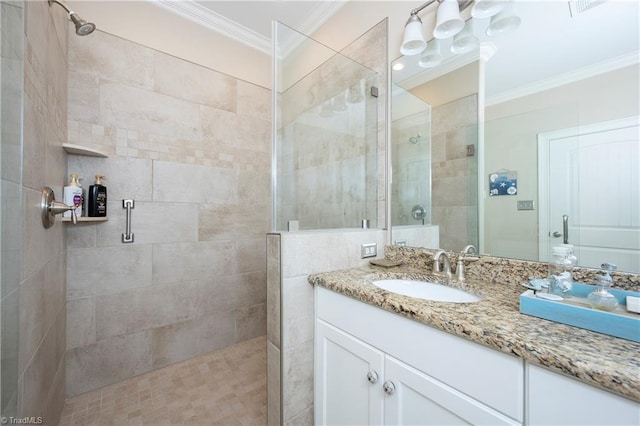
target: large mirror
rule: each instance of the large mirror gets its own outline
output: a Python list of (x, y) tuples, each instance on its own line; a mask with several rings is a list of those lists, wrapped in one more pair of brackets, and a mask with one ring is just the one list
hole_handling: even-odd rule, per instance
[(450, 41), (441, 42), (442, 62), (425, 69), (418, 64), (421, 55), (400, 57), (393, 63), (392, 126), (392, 171), (391, 214), (392, 242), (458, 251), (471, 242), (484, 254), (521, 259), (547, 261), (552, 247), (565, 242), (573, 245), (580, 266), (598, 267), (605, 261), (616, 263), (622, 271), (640, 272), (640, 72), (639, 57), (640, 31), (638, 2), (607, 1), (576, 7), (579, 2), (548, 1), (513, 1), (520, 24), (513, 32), (488, 38), (489, 19), (469, 19), (481, 47), (463, 56), (450, 53)]

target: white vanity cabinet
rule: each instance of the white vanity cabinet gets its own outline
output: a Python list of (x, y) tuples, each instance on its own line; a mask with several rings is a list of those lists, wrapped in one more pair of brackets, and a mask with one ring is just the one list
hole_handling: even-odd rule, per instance
[(315, 373), (315, 409), (317, 425), (387, 424), (392, 425), (417, 424), (521, 424), (524, 416), (523, 362), (519, 359), (465, 340), (316, 286)]
[(609, 392), (589, 385), (570, 377), (559, 374), (538, 366), (527, 363), (526, 370), (528, 386), (527, 399), (527, 410), (528, 424), (533, 426), (539, 425), (640, 425), (640, 404)]
[(380, 386), (383, 374), (384, 356), (382, 352), (321, 320), (317, 320), (315, 328), (316, 337), (315, 388), (315, 412), (317, 425), (366, 425), (382, 423), (383, 409)]

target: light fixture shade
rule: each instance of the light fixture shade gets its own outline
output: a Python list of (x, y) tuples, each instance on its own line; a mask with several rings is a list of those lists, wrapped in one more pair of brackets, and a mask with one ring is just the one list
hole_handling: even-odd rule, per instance
[(450, 49), (451, 52), (455, 54), (464, 54), (478, 49), (479, 45), (479, 39), (475, 36), (473, 26), (473, 20), (471, 19), (465, 23), (465, 26), (462, 31), (455, 35), (452, 43)]
[(430, 68), (434, 67), (438, 65), (443, 61), (443, 57), (441, 53), (440, 46), (440, 41), (436, 39), (432, 39), (429, 43), (418, 62), (418, 66), (422, 68)]
[(486, 31), (487, 36), (494, 37), (507, 34), (518, 28), (521, 22), (521, 18), (515, 13), (513, 2), (508, 2), (505, 6), (499, 13), (491, 17), (490, 24)]
[(495, 15), (501, 11), (504, 7), (506, 2), (503, 0), (475, 0), (474, 4), (471, 10), (471, 14), (473, 18), (480, 19), (487, 18)]
[(438, 39), (443, 39), (451, 37), (461, 31), (464, 26), (464, 21), (460, 15), (458, 0), (443, 0), (439, 5), (437, 10), (436, 23), (433, 33), (434, 37)]
[(426, 48), (426, 42), (424, 38), (421, 19), (416, 15), (411, 15), (404, 29), (404, 36), (400, 51), (403, 55), (412, 56), (420, 53)]

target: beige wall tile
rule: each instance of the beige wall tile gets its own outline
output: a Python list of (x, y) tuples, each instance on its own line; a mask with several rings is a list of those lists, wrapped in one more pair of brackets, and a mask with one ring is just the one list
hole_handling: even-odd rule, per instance
[(238, 185), (235, 171), (211, 167), (156, 161), (154, 165), (153, 182), (153, 201), (208, 203), (226, 203), (235, 201), (235, 189)]
[(134, 288), (145, 287), (151, 285), (152, 270), (151, 245), (125, 245), (127, 246), (84, 249), (69, 249), (67, 260), (67, 297), (70, 298), (112, 293)]
[(200, 118), (198, 105), (158, 93), (121, 84), (102, 81), (100, 87), (100, 123), (104, 125), (151, 133), (173, 138), (192, 139), (198, 139), (200, 134)]
[(78, 71), (103, 79), (142, 88), (153, 89), (154, 51), (145, 47), (111, 35), (101, 31), (96, 31), (89, 37), (79, 37), (73, 36), (69, 38), (69, 70)]
[(269, 342), (279, 349), (281, 346), (280, 340), (281, 320), (281, 305), (280, 301), (281, 289), (281, 266), (280, 245), (281, 237), (277, 234), (269, 234), (267, 237), (267, 337)]
[(282, 284), (283, 298), (283, 309), (282, 316), (283, 320), (282, 329), (282, 348), (294, 348), (306, 342), (313, 340), (314, 332), (314, 290), (312, 285), (308, 283), (307, 276), (299, 276), (297, 277), (284, 279)]
[[(65, 316), (63, 311), (51, 326), (50, 332), (46, 334), (39, 349), (36, 353), (24, 372), (23, 384), (24, 388), (22, 398), (23, 412), (35, 416), (42, 415), (44, 409), (47, 405), (51, 392), (54, 388), (54, 380), (61, 364), (64, 358), (64, 337), (65, 333), (64, 326)], [(56, 407), (58, 412), (62, 411), (62, 406)]]
[(281, 374), (280, 363), (280, 351), (271, 342), (267, 341), (267, 424), (270, 426), (276, 426), (281, 424), (280, 407), (280, 378)]
[(196, 314), (197, 291), (196, 282), (188, 282), (147, 288), (143, 288), (117, 293), (96, 296), (95, 301), (96, 339), (100, 341), (116, 336), (153, 328), (161, 327), (195, 318)]
[[(237, 271), (241, 273), (246, 272), (265, 271), (266, 267), (266, 244), (264, 235), (266, 234), (266, 230), (256, 238), (248, 239), (240, 239), (236, 241), (237, 258), (238, 260)], [(266, 277), (263, 281), (264, 286), (266, 286)]]
[(194, 320), (179, 322), (162, 327), (151, 329), (152, 368), (155, 369), (184, 360), (191, 358), (198, 355), (198, 341), (200, 336), (198, 334), (198, 323)]
[(99, 76), (85, 70), (81, 71), (70, 70), (68, 81), (69, 98), (68, 107), (68, 115), (77, 121), (81, 121), (87, 123), (99, 123)]
[(238, 101), (237, 112), (238, 114), (268, 121), (270, 122), (272, 118), (272, 110), (271, 105), (272, 99), (270, 90), (266, 89), (244, 81), (238, 81), (237, 90)]
[(198, 327), (198, 353), (205, 353), (232, 345), (237, 341), (235, 326), (236, 320), (234, 311), (228, 311), (226, 312), (218, 312), (213, 315), (207, 316), (196, 320)]
[(188, 281), (201, 280), (233, 274), (236, 269), (233, 243), (226, 241), (212, 241), (210, 242), (162, 244), (153, 244), (153, 280), (154, 284)]
[(236, 311), (236, 341), (238, 342), (256, 337), (261, 336), (266, 334), (266, 303), (260, 303), (252, 306), (238, 308)]
[(264, 206), (228, 204), (200, 204), (198, 212), (198, 238), (200, 241), (221, 240), (231, 240), (239, 238), (257, 238), (264, 237), (269, 228), (268, 206)]
[(67, 353), (67, 397), (69, 397), (132, 377), (150, 370), (152, 366), (151, 345), (150, 331), (142, 331), (112, 338), (83, 347), (71, 349)]
[(218, 145), (227, 145), (244, 149), (254, 154), (261, 152), (269, 153), (271, 145), (271, 130), (270, 121), (253, 117), (248, 117), (230, 112), (204, 106), (200, 106), (200, 110), (202, 130), (202, 137), (210, 143)]
[(67, 349), (72, 349), (78, 347), (86, 346), (96, 342), (95, 296), (76, 298), (67, 300)]
[(218, 109), (228, 111), (236, 111), (236, 96), (238, 83), (236, 79), (207, 68), (164, 54), (155, 52), (155, 62), (154, 89), (158, 92), (198, 104), (205, 105)]
[(282, 363), (283, 375), (287, 380), (283, 385), (282, 397), (283, 405), (283, 409), (282, 418), (285, 423), (294, 418), (307, 409), (313, 406), (313, 340), (298, 347), (288, 350), (283, 351), (283, 358)]
[[(46, 184), (42, 166), (45, 164), (46, 152), (46, 119), (41, 105), (36, 105), (30, 100), (27, 97), (24, 101), (24, 130), (23, 169), (23, 184), (36, 190), (40, 189)], [(37, 107), (41, 107), (39, 111)]]
[(27, 278), (20, 286), (19, 291), (19, 360), (18, 371), (22, 373), (38, 348), (48, 326), (45, 322), (45, 305), (44, 292), (45, 270), (42, 269)]

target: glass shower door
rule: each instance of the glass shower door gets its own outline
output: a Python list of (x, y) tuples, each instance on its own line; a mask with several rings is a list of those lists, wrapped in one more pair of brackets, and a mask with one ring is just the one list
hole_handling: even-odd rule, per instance
[(360, 227), (363, 219), (368, 219), (371, 227), (377, 227), (378, 152), (377, 103), (378, 76), (376, 72), (279, 22), (275, 26), (274, 118), (275, 142), (273, 149), (274, 185), (274, 231), (349, 228)]

